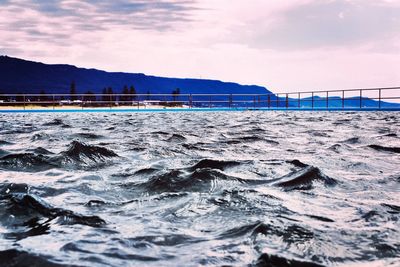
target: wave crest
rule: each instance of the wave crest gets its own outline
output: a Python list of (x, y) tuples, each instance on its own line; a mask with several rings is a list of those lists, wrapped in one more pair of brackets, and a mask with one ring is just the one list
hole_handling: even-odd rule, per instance
[(313, 188), (313, 181), (320, 181), (327, 185), (334, 185), (338, 182), (334, 179), (329, 177), (322, 173), (320, 169), (316, 167), (312, 166), (307, 166), (298, 171), (295, 171), (273, 181), (272, 185), (285, 188), (285, 190), (296, 190), (300, 189), (307, 190)]
[(39, 154), (39, 155), (32, 153), (22, 153), (20, 154), (11, 154), (4, 156), (0, 159), (0, 168), (11, 170), (20, 171), (44, 171), (56, 167), (56, 165), (50, 161), (49, 157)]
[[(29, 187), (25, 184), (9, 184), (0, 188), (0, 207), (4, 210), (5, 214), (12, 215), (15, 219), (12, 223), (11, 229), (15, 232), (5, 234), (10, 238), (21, 239), (31, 236), (45, 234), (49, 233), (50, 226), (49, 222), (54, 221), (59, 224), (66, 225), (78, 224), (93, 227), (100, 227), (106, 224), (104, 220), (97, 216), (89, 216), (78, 214), (70, 210), (54, 207), (38, 196), (29, 193)], [(16, 224), (18, 226), (25, 226), (22, 232), (20, 228), (15, 228)]]

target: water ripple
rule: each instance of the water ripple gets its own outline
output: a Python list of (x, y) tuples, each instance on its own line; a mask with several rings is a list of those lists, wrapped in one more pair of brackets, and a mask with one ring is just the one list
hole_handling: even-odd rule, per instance
[(0, 114), (0, 265), (11, 266), (156, 266), (327, 266), (396, 266), (400, 264), (400, 223), (399, 154), (400, 114), (383, 112), (300, 112), (116, 113), (50, 114)]

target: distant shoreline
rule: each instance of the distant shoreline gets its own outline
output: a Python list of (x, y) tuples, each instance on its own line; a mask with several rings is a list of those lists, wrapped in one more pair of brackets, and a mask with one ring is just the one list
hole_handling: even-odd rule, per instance
[(169, 107), (162, 105), (147, 105), (141, 104), (139, 105), (129, 105), (107, 106), (101, 106), (95, 107), (91, 106), (69, 105), (24, 105), (26, 106), (18, 105), (0, 105), (0, 111), (5, 110), (14, 110), (18, 111), (20, 110), (24, 111), (35, 110), (78, 110), (82, 109), (83, 110), (87, 109), (94, 110), (104, 110), (133, 109), (187, 109), (190, 107), (185, 105), (179, 106)]

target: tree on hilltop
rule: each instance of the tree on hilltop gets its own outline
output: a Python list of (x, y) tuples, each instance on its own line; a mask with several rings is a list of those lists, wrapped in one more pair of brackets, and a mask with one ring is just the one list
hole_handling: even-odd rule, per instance
[(48, 100), (48, 97), (45, 91), (43, 90), (41, 90), (40, 93), (39, 101), (40, 101), (44, 102)]
[[(107, 88), (103, 88), (102, 93), (101, 101), (104, 102), (109, 101), (109, 97), (107, 95)], [(104, 104), (106, 103), (101, 103)]]
[(129, 101), (129, 89), (127, 85), (126, 85), (123, 87), (122, 94), (120, 97), (120, 100), (123, 101)]
[(114, 101), (116, 101), (112, 87), (108, 87), (107, 90), (107, 95), (108, 93), (107, 100), (108, 101), (116, 102)]
[(174, 103), (176, 101), (180, 94), (180, 88), (176, 88), (176, 89), (172, 91), (172, 95)]
[(85, 93), (83, 100), (86, 101), (94, 102), (96, 101), (96, 97), (94, 93), (90, 90), (89, 90), (86, 92)]
[(76, 85), (75, 81), (72, 81), (70, 87), (70, 94), (71, 100), (77, 100), (77, 98), (76, 93), (77, 95)]
[(130, 99), (131, 101), (136, 100), (137, 96), (136, 97), (136, 93), (137, 95), (135, 87), (132, 85), (131, 84), (129, 92), (130, 96)]

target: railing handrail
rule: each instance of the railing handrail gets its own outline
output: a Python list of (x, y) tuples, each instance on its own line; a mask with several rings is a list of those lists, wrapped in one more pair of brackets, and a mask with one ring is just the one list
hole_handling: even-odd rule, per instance
[(299, 93), (304, 94), (317, 93), (336, 92), (345, 92), (358, 91), (362, 90), (363, 91), (368, 91), (387, 90), (396, 90), (400, 89), (400, 86), (396, 87), (386, 87), (366, 88), (356, 88), (338, 89), (318, 90), (301, 91), (289, 92), (276, 92), (273, 94), (294, 94)]
[(306, 94), (319, 93), (348, 92), (367, 91), (390, 90), (399, 90), (400, 87), (384, 87), (380, 88), (364, 88), (342, 89), (325, 90), (305, 91), (285, 92), (281, 92), (259, 93), (260, 94), (251, 93), (247, 94), (243, 93), (238, 94), (230, 93), (232, 94), (226, 93), (222, 94), (222, 93), (217, 94), (209, 93), (181, 93), (177, 94), (169, 93), (138, 93), (134, 94), (114, 93), (111, 94), (107, 93), (106, 94), (100, 93), (78, 93), (74, 94), (66, 93), (48, 93), (42, 94), (18, 93), (8, 94), (10, 93), (1, 94), (0, 92), (0, 96), (29, 96), (33, 97), (48, 96), (82, 96), (119, 96), (174, 96), (178, 97), (185, 96), (244, 96), (258, 96), (279, 95), (283, 95)]
[[(264, 93), (258, 94), (252, 93), (248, 94), (242, 93), (238, 94), (230, 93), (221, 94), (189, 93), (143, 93), (94, 93), (90, 92), (82, 93), (53, 93), (25, 94), (21, 93), (7, 94), (0, 94), (0, 106), (23, 106), (24, 110), (28, 106), (37, 105), (46, 107), (52, 106), (54, 110), (57, 105), (63, 106), (66, 105), (86, 107), (107, 107), (111, 108), (117, 106), (137, 106), (138, 110), (141, 106), (182, 107), (187, 107), (191, 108), (208, 106), (209, 108), (216, 107), (244, 107), (276, 109), (287, 109), (295, 107), (299, 109), (307, 109), (336, 108), (339, 106), (344, 110), (347, 102), (347, 108), (352, 108), (367, 109), (372, 106), (371, 102), (367, 104), (366, 100), (371, 100), (376, 101), (380, 110), (383, 104), (386, 107), (396, 104), (395, 108), (400, 110), (400, 94), (395, 95), (391, 94), (382, 95), (382, 92), (394, 90), (400, 90), (400, 87), (388, 87), (384, 88), (369, 88), (314, 91), (293, 92), (281, 93)], [(365, 94), (365, 92), (377, 91), (378, 96), (373, 96)], [(346, 92), (355, 92), (357, 93), (346, 96)], [(341, 101), (340, 105), (334, 101)], [(333, 107), (328, 104), (335, 103)], [(388, 100), (396, 100), (389, 103)]]

